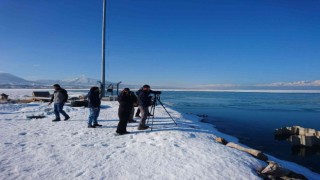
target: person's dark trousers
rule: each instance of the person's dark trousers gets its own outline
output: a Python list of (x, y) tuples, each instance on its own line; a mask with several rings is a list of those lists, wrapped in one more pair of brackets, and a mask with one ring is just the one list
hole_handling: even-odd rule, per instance
[(99, 107), (95, 108), (94, 107), (90, 107), (89, 112), (90, 112), (88, 120), (88, 126), (91, 126), (89, 125), (93, 126), (98, 124), (97, 120), (99, 116), (100, 110), (100, 108)]
[(133, 107), (131, 112), (130, 115), (129, 122), (133, 120), (134, 116), (135, 108)]
[(64, 104), (65, 103), (54, 103), (54, 113), (56, 117), (56, 119), (60, 119), (60, 112), (65, 118), (69, 118), (69, 115), (63, 110)]
[(130, 120), (131, 110), (133, 109), (129, 108), (131, 109), (125, 109), (119, 108), (118, 115), (120, 120), (119, 121), (117, 129), (117, 131), (115, 132), (120, 133), (126, 133), (127, 131), (126, 129), (128, 121)]
[(138, 108), (136, 113), (135, 116), (139, 116), (140, 114), (140, 108)]

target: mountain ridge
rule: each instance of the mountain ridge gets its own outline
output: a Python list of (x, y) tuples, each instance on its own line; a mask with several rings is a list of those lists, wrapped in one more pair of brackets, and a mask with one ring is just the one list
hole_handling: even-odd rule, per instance
[[(0, 87), (5, 87), (10, 88), (10, 87), (14, 88), (21, 87), (25, 88), (26, 87), (48, 87), (53, 85), (54, 84), (58, 84), (70, 87), (77, 87), (75, 88), (87, 87), (95, 85), (99, 85), (99, 80), (91, 78), (85, 77), (87, 76), (82, 76), (74, 78), (71, 78), (63, 80), (48, 80), (44, 79), (31, 81), (17, 76), (9, 73), (0, 73)], [(106, 82), (109, 83), (111, 82)]]

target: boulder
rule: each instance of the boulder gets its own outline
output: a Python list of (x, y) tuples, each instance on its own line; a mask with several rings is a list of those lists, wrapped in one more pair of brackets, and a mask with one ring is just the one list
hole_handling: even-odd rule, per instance
[(274, 133), (276, 137), (277, 136), (288, 136), (293, 135), (292, 129), (289, 127), (281, 127), (283, 128), (276, 129)]
[(309, 147), (316, 146), (320, 146), (320, 136), (310, 135), (292, 135), (294, 136), (290, 136), (289, 141), (293, 144), (291, 145), (300, 146), (304, 146)]
[(87, 100), (82, 100), (84, 101), (78, 100), (80, 101), (75, 100), (73, 101), (71, 101), (71, 107), (88, 107), (88, 103), (89, 104)]
[(261, 174), (268, 176), (271, 175), (273, 177), (280, 177), (288, 175), (290, 172), (289, 170), (282, 167), (278, 164), (272, 161), (269, 161), (269, 162), (268, 166), (264, 168), (261, 172)]
[(2, 101), (8, 100), (8, 97), (10, 97), (6, 94), (2, 93), (0, 96), (0, 100), (4, 100)]
[(305, 128), (298, 126), (295, 126), (291, 127), (286, 127), (280, 128), (275, 130), (275, 136), (278, 137), (286, 137), (282, 139), (285, 139), (291, 142), (293, 145), (298, 146), (304, 146), (309, 147), (316, 146), (320, 146), (320, 141), (319, 139), (320, 131), (315, 131), (317, 130), (309, 128)]
[(272, 179), (279, 180), (277, 179), (288, 180), (304, 180), (308, 179), (304, 176), (300, 174), (298, 174), (280, 166), (280, 165), (272, 161), (268, 161), (268, 166), (262, 169), (259, 173), (264, 179)]

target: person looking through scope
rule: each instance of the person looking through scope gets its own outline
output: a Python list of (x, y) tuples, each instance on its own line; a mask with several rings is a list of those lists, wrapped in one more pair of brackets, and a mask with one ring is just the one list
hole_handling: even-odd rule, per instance
[(152, 99), (151, 101), (152, 96), (150, 96), (151, 92), (153, 94), (161, 94), (161, 91), (153, 91), (151, 90), (149, 85), (144, 85), (140, 90), (136, 92), (136, 93), (138, 97), (138, 108), (140, 109), (141, 113), (141, 119), (140, 123), (138, 127), (138, 130), (144, 130), (149, 128), (150, 127), (146, 125), (146, 118), (147, 120), (149, 113), (150, 115), (148, 108), (152, 103)]

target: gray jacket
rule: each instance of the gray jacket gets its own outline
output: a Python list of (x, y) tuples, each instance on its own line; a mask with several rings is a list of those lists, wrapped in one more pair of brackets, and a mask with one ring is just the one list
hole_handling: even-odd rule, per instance
[(63, 103), (67, 102), (68, 98), (68, 95), (66, 90), (61, 88), (59, 89), (54, 91), (54, 93), (51, 98), (50, 102), (59, 103)]

